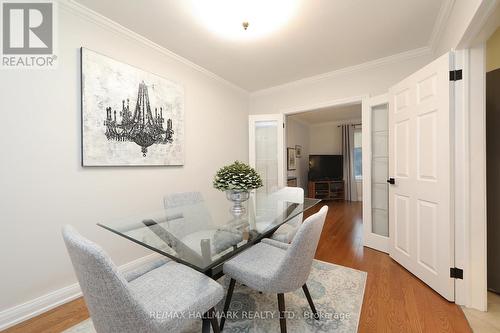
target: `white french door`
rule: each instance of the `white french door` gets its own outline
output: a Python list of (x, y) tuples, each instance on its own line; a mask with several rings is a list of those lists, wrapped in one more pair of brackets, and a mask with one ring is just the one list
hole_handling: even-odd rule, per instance
[(256, 169), (263, 181), (263, 187), (258, 190), (260, 192), (271, 193), (283, 187), (285, 183), (284, 164), (284, 118), (283, 114), (267, 114), (263, 115), (249, 115), (249, 164)]
[(389, 107), (388, 94), (370, 98), (363, 101), (363, 111), (362, 115), (363, 137), (363, 213), (364, 245), (377, 250), (388, 253), (389, 247), (388, 183), (387, 185), (388, 171), (388, 111)]
[(389, 181), (389, 226), (390, 242), (389, 251), (391, 257), (448, 300), (454, 301), (454, 281), (450, 276), (450, 267), (454, 266), (453, 208), (452, 201), (452, 159), (453, 143), (452, 139), (453, 91), (449, 76), (452, 65), (452, 53), (439, 58), (391, 88), (389, 92)]

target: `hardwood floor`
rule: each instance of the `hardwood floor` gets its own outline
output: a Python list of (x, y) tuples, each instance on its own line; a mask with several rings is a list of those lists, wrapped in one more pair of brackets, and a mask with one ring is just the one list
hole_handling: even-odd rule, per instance
[(58, 333), (88, 318), (89, 315), (83, 298), (79, 298), (73, 301), (56, 308), (36, 317), (5, 330), (1, 333)]
[[(447, 301), (390, 258), (387, 254), (363, 247), (363, 232), (361, 203), (330, 202), (328, 216), (322, 234), (316, 255), (317, 259), (342, 265), (368, 272), (367, 282), (359, 328), (359, 332), (472, 332), (460, 307)], [(312, 214), (321, 207), (318, 207), (307, 213)]]
[[(447, 301), (395, 262), (386, 254), (367, 248), (362, 247), (362, 218), (361, 203), (328, 202), (329, 210), (316, 255), (317, 259), (350, 267), (368, 272), (367, 282), (359, 328), (359, 332), (472, 332), (461, 309), (456, 305)], [(87, 318), (88, 313), (81, 298), (9, 329), (5, 333), (35, 332), (40, 333), (59, 332)], [(320, 206), (308, 212), (308, 216), (321, 208)]]

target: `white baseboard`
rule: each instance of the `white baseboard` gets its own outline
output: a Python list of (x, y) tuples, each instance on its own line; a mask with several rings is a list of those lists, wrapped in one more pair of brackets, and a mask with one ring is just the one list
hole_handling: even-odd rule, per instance
[[(42, 296), (0, 312), (0, 331), (20, 323), (73, 300), (81, 296), (82, 294), (78, 283), (73, 284), (54, 291)], [(120, 266), (120, 271), (124, 273), (132, 270), (144, 264), (159, 258), (161, 257), (159, 254), (153, 253)]]

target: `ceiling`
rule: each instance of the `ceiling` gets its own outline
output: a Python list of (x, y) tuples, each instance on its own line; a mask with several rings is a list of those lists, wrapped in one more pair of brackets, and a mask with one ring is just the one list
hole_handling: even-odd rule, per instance
[(294, 114), (288, 117), (292, 118), (308, 125), (315, 125), (334, 122), (343, 122), (349, 120), (360, 120), (362, 117), (362, 111), (361, 104), (355, 104), (353, 105), (342, 106), (332, 107), (328, 107), (301, 113)]
[(195, 16), (190, 0), (120, 0), (119, 4), (114, 0), (76, 0), (80, 3), (156, 43), (248, 91), (255, 91), (323, 73), (351, 66), (429, 45), (441, 6), (447, 0), (300, 0), (298, 9), (288, 23), (266, 36), (254, 39), (228, 39), (216, 34), (202, 24), (201, 20)]

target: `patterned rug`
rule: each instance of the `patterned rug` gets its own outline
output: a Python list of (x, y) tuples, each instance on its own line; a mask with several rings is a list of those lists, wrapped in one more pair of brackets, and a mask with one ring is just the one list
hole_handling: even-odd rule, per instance
[[(314, 320), (306, 298), (301, 288), (295, 292), (285, 294), (287, 325), (288, 332), (357, 332), (359, 320), (363, 299), (367, 273), (349, 268), (320, 261), (314, 260), (312, 270), (307, 284), (310, 292), (320, 316), (320, 320)], [(279, 324), (276, 295), (256, 292), (243, 285), (236, 283), (230, 309), (231, 317), (226, 320), (224, 332), (238, 333), (249, 332), (279, 332)], [(95, 333), (92, 321), (89, 319), (63, 332), (66, 333)], [(184, 332), (201, 332), (201, 320), (194, 320), (186, 324)], [(218, 281), (227, 289), (229, 280), (223, 277)], [(222, 310), (222, 301), (218, 306), (218, 311)]]

